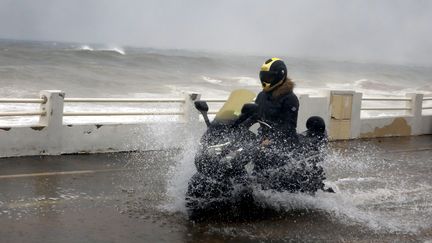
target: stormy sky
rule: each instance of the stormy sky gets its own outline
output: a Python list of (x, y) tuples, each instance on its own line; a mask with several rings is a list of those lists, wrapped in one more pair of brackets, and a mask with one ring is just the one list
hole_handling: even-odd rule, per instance
[(340, 60), (371, 61), (432, 65), (432, 1), (424, 0), (279, 0), (104, 0), (0, 0), (0, 38), (66, 41), (76, 41), (86, 43), (100, 43), (161, 48), (190, 49), (255, 54), (321, 58)]

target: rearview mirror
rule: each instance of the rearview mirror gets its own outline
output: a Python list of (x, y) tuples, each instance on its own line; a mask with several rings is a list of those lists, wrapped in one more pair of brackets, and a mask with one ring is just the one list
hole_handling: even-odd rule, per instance
[(201, 112), (208, 112), (209, 108), (206, 102), (204, 101), (195, 101), (194, 104), (196, 109)]
[(258, 105), (253, 103), (246, 103), (248, 104), (244, 104), (241, 110), (241, 113), (247, 115), (252, 115), (258, 113)]

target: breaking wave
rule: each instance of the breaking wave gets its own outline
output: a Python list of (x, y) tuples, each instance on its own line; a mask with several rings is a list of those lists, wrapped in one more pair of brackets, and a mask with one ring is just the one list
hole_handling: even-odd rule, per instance
[(98, 48), (92, 47), (89, 45), (83, 45), (76, 49), (79, 51), (94, 52), (109, 52), (116, 53), (122, 55), (126, 55), (126, 53), (124, 49), (120, 47), (104, 47)]
[(94, 51), (94, 49), (87, 45), (84, 45), (79, 48), (78, 49), (78, 50), (87, 51)]
[(221, 84), (222, 82), (222, 80), (216, 79), (210, 77), (204, 76), (202, 76), (202, 79), (207, 82), (213, 84)]

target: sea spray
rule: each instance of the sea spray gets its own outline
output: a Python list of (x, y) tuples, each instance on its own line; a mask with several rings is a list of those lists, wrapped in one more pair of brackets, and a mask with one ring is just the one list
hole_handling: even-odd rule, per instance
[[(182, 211), (178, 205), (183, 198), (177, 190), (181, 190), (184, 185), (175, 186), (177, 182), (170, 183), (171, 180), (178, 180), (188, 175), (183, 174), (171, 177), (177, 173), (173, 168), (178, 168), (179, 162), (179, 154), (183, 154), (187, 151), (188, 131), (198, 131), (197, 127), (186, 129), (187, 124), (179, 122), (167, 122), (162, 119), (156, 123), (139, 126), (136, 126), (132, 129), (130, 138), (125, 145), (131, 151), (125, 155), (118, 155), (124, 162), (125, 175), (122, 180), (123, 182), (115, 186), (119, 192), (124, 193), (126, 197), (124, 202), (118, 205), (119, 211), (123, 214), (127, 214), (131, 217), (148, 218), (155, 220), (167, 213)], [(193, 160), (191, 167), (193, 169)], [(174, 189), (169, 185), (173, 185)]]
[(176, 163), (169, 169), (167, 188), (167, 202), (161, 207), (165, 210), (172, 212), (186, 212), (185, 203), (185, 197), (188, 185), (190, 179), (196, 171), (194, 163), (194, 158), (199, 146), (199, 141), (204, 131), (203, 126), (203, 124), (196, 120), (184, 125), (182, 138), (178, 140), (180, 148), (180, 154), (174, 158)]
[[(359, 144), (347, 143), (337, 143), (329, 151), (326, 159), (323, 164), (328, 178), (326, 184), (335, 188), (337, 193), (331, 194), (321, 192), (313, 196), (296, 194), (257, 192), (266, 202), (287, 210), (295, 208), (303, 208), (322, 211), (328, 214), (331, 219), (350, 225), (356, 224), (365, 226), (376, 231), (408, 233), (416, 232), (424, 228), (430, 227), (429, 219), (432, 215), (432, 207), (426, 203), (431, 197), (429, 192), (432, 186), (422, 181), (422, 176), (410, 174), (409, 170), (403, 169), (406, 160), (394, 160), (382, 159), (385, 151), (368, 142), (360, 142)], [(421, 213), (417, 211), (419, 207), (423, 209)], [(396, 173), (402, 169), (401, 173)]]
[[(431, 206), (427, 203), (430, 198), (431, 185), (423, 184), (413, 184), (408, 182), (412, 175), (396, 177), (392, 176), (397, 169), (398, 165), (380, 157), (384, 151), (368, 142), (356, 144), (339, 144), (340, 147), (334, 146), (327, 151), (327, 157), (323, 163), (328, 177), (326, 185), (334, 188), (336, 193), (319, 192), (313, 195), (298, 193), (278, 192), (260, 189), (259, 185), (254, 186), (254, 199), (261, 204), (279, 211), (281, 215), (298, 210), (304, 210), (313, 214), (318, 212), (325, 216), (332, 221), (346, 225), (365, 227), (376, 232), (384, 232), (408, 234), (414, 233), (431, 226), (427, 219), (432, 215)], [(184, 212), (184, 194), (187, 188), (187, 182), (194, 172), (193, 158), (196, 150), (194, 141), (191, 136), (186, 146), (193, 149), (185, 150), (176, 166), (172, 167), (168, 188), (168, 193), (174, 200), (165, 208), (173, 212)], [(420, 207), (424, 211), (421, 213), (417, 212)], [(414, 211), (416, 216), (412, 218)]]

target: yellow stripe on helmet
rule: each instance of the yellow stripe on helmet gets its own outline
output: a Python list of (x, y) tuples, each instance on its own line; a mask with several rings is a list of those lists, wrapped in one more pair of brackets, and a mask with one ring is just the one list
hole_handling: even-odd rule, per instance
[(261, 71), (269, 71), (271, 66), (275, 61), (280, 60), (281, 60), (281, 59), (274, 57), (270, 59), (272, 61), (266, 61), (261, 67)]

